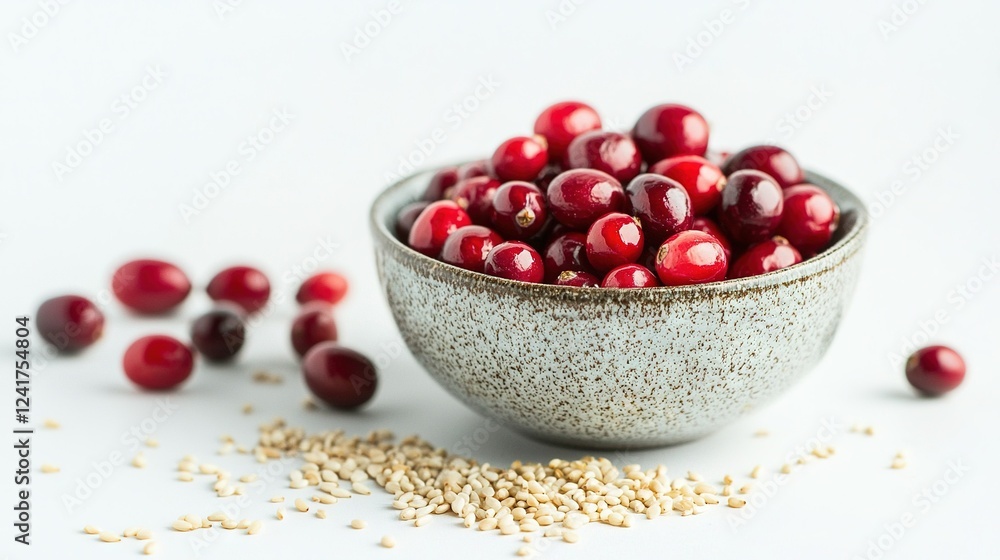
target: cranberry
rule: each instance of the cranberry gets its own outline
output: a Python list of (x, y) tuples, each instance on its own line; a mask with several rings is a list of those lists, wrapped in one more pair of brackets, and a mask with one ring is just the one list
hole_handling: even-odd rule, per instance
[(162, 390), (174, 388), (190, 376), (194, 365), (194, 355), (188, 346), (171, 337), (162, 335), (153, 335), (139, 338), (129, 346), (123, 357), (123, 366), (126, 376), (133, 382), (143, 388), (153, 390)]
[(191, 331), (192, 343), (199, 353), (209, 361), (218, 362), (224, 362), (233, 359), (243, 347), (245, 340), (245, 326), (244, 321), (240, 314), (231, 309), (219, 308), (208, 312), (202, 315), (194, 321)]
[(377, 374), (374, 364), (362, 354), (340, 346), (333, 342), (325, 342), (315, 346), (305, 355), (302, 365), (302, 369), (307, 386), (315, 396), (334, 408), (343, 409), (351, 409), (359, 407), (369, 401), (374, 394), (377, 384)]
[(747, 169), (760, 171), (774, 178), (783, 189), (804, 182), (804, 173), (795, 158), (788, 152), (779, 147), (767, 145), (760, 145), (747, 148), (729, 157), (723, 165), (723, 170), (727, 176), (737, 171)]
[(625, 197), (621, 184), (615, 179), (604, 172), (588, 169), (575, 169), (566, 171), (557, 176), (549, 185), (547, 191), (550, 212), (559, 222), (573, 229), (587, 228), (594, 220), (607, 213), (620, 211), (624, 205)]
[(327, 304), (316, 302), (303, 308), (293, 321), (291, 329), (291, 342), (295, 351), (300, 357), (305, 355), (308, 351), (316, 345), (323, 342), (334, 341), (338, 340), (338, 332), (332, 310)]
[(905, 366), (907, 379), (912, 386), (926, 396), (940, 396), (954, 389), (960, 385), (965, 377), (966, 367), (964, 360), (956, 351), (946, 346), (937, 345), (923, 348), (913, 353), (908, 359)]
[(76, 352), (91, 345), (102, 336), (104, 324), (104, 316), (94, 303), (84, 297), (75, 295), (66, 295), (49, 299), (41, 304), (36, 314), (38, 332), (42, 338), (54, 346), (61, 352)]
[(529, 283), (541, 283), (544, 278), (544, 265), (541, 257), (535, 249), (525, 243), (516, 241), (508, 241), (496, 245), (489, 253), (486, 260), (484, 270), (486, 274), (497, 277)]
[(265, 274), (256, 268), (245, 266), (234, 266), (221, 271), (212, 278), (207, 287), (207, 292), (210, 298), (215, 301), (227, 301), (235, 303), (248, 313), (253, 313), (261, 309), (267, 304), (270, 294), (270, 284)]
[(786, 238), (803, 253), (811, 256), (826, 247), (839, 223), (840, 211), (838, 206), (824, 190), (812, 184), (801, 184), (784, 189), (784, 211), (776, 233)]
[(141, 259), (128, 262), (117, 269), (112, 279), (112, 290), (121, 303), (134, 311), (144, 314), (159, 314), (173, 309), (183, 302), (191, 290), (191, 284), (184, 272), (171, 263), (150, 259)]
[(687, 192), (691, 200), (691, 207), (694, 215), (705, 215), (717, 206), (721, 198), (721, 193), (726, 183), (726, 177), (718, 166), (699, 156), (678, 156), (659, 161), (649, 168), (649, 172), (662, 175), (678, 182)]
[(589, 272), (593, 270), (587, 260), (586, 253), (586, 234), (578, 232), (568, 232), (554, 238), (544, 250), (544, 264), (546, 281), (554, 282), (561, 273), (566, 271)]
[(632, 136), (647, 163), (652, 164), (668, 157), (683, 155), (704, 155), (708, 146), (709, 127), (702, 115), (688, 107), (676, 104), (662, 104), (647, 110), (638, 120), (632, 132)]
[(433, 202), (445, 198), (447, 191), (457, 183), (459, 179), (459, 168), (452, 166), (443, 168), (434, 173), (430, 180), (422, 198), (427, 202)]
[(609, 174), (623, 184), (633, 179), (641, 171), (642, 159), (637, 147), (630, 137), (622, 133), (598, 130), (593, 130), (577, 136), (568, 146), (565, 158), (566, 168), (587, 168), (599, 170)]
[(591, 107), (583, 103), (574, 101), (564, 101), (552, 105), (543, 110), (536, 120), (534, 126), (534, 133), (545, 137), (547, 141), (550, 161), (561, 162), (565, 155), (567, 148), (573, 139), (584, 132), (600, 129), (602, 125), (598, 113)]
[(396, 237), (404, 242), (408, 239), (409, 233), (416, 219), (420, 214), (430, 203), (426, 201), (417, 201), (409, 204), (403, 207), (397, 215), (395, 226)]
[(601, 287), (608, 288), (638, 288), (657, 287), (661, 285), (655, 274), (645, 267), (639, 264), (632, 263), (623, 265), (613, 269), (607, 273), (601, 283)]
[(418, 216), (411, 229), (408, 239), (408, 245), (415, 250), (433, 258), (437, 258), (448, 236), (458, 228), (472, 224), (472, 220), (466, 212), (455, 202), (446, 200), (432, 203)]
[(455, 202), (468, 213), (473, 222), (482, 225), (487, 225), (491, 223), (493, 210), (492, 202), (496, 192), (500, 185), (499, 181), (487, 176), (480, 176), (460, 181), (455, 187), (451, 195), (451, 200)]
[(780, 223), (783, 209), (783, 196), (781, 188), (770, 176), (758, 171), (750, 170), (742, 170), (734, 173), (729, 177), (720, 202), (719, 223), (735, 243), (746, 245), (766, 239), (772, 235)]
[(548, 162), (548, 150), (544, 137), (515, 137), (505, 141), (496, 149), (490, 161), (494, 175), (502, 181), (530, 181), (535, 180)]
[(296, 294), (296, 301), (301, 304), (317, 301), (335, 305), (344, 298), (348, 290), (348, 281), (344, 276), (336, 272), (328, 271), (322, 271), (314, 274), (303, 281)]
[(548, 186), (554, 178), (564, 171), (559, 165), (552, 165), (550, 164), (541, 172), (539, 176), (534, 182), (537, 187), (544, 192), (547, 190)]
[(704, 232), (709, 234), (716, 238), (724, 249), (726, 255), (727, 261), (732, 262), (732, 247), (728, 238), (718, 225), (709, 218), (700, 216), (693, 219), (690, 229)]
[(729, 272), (729, 278), (741, 278), (763, 274), (791, 266), (802, 261), (801, 255), (797, 249), (789, 243), (787, 239), (776, 235), (771, 239), (763, 241), (748, 248), (732, 265)]
[(539, 233), (545, 227), (548, 216), (548, 212), (542, 191), (531, 183), (520, 181), (511, 181), (503, 184), (496, 192), (492, 202), (494, 227), (504, 236), (511, 239), (525, 240)]
[(489, 160), (479, 160), (464, 164), (458, 167), (457, 174), (457, 180), (460, 181), (471, 178), (481, 176), (489, 176)]
[(588, 230), (586, 250), (588, 262), (596, 269), (601, 272), (606, 272), (621, 265), (635, 262), (642, 254), (644, 243), (644, 235), (638, 219), (627, 214), (619, 213), (610, 213), (596, 220)]
[(584, 287), (600, 287), (600, 279), (593, 275), (587, 272), (567, 270), (559, 274), (554, 283), (561, 286)]
[(440, 257), (443, 262), (469, 270), (482, 273), (484, 269), (486, 258), (493, 247), (505, 241), (499, 234), (483, 226), (470, 225), (459, 228), (449, 235), (443, 246)]
[(727, 261), (724, 249), (716, 238), (704, 232), (690, 230), (677, 233), (665, 241), (657, 252), (656, 263), (656, 272), (663, 285), (672, 286), (687, 285), (719, 281), (726, 279)]
[(660, 175), (648, 173), (638, 176), (629, 183), (626, 192), (633, 214), (639, 218), (646, 233), (654, 242), (661, 242), (678, 231), (690, 229), (693, 219), (690, 198), (685, 189), (676, 181)]

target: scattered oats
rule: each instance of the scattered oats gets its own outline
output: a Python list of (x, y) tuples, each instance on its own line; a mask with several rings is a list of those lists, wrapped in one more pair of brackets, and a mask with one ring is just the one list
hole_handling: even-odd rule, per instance
[(562, 532), (562, 538), (565, 542), (570, 543), (575, 543), (579, 541), (579, 534), (572, 530), (567, 530)]
[(181, 519), (173, 522), (172, 527), (175, 531), (184, 532), (190, 531), (194, 529), (193, 525), (185, 520)]
[(299, 479), (290, 481), (289, 487), (293, 489), (301, 489), (307, 487), (309, 484), (307, 480), (303, 479)]
[(129, 527), (131, 528), (126, 528), (123, 533), (123, 537), (127, 538), (131, 537), (135, 537), (139, 529), (136, 527)]
[(284, 508), (279, 507), (276, 512), (276, 516), (278, 520), (283, 520), (285, 516), (285, 512)]
[(339, 488), (334, 488), (326, 492), (336, 498), (346, 499), (347, 498), (351, 498), (351, 494), (347, 490)]
[(186, 482), (190, 482), (194, 480), (194, 479), (193, 475), (189, 472), (181, 472), (178, 476), (178, 480)]
[(327, 514), (325, 509), (318, 509), (316, 512), (316, 517), (320, 518), (321, 519), (325, 519), (327, 518)]
[(183, 460), (178, 465), (178, 470), (182, 472), (186, 472), (191, 473), (195, 472), (197, 470), (197, 466), (195, 462), (187, 460)]
[(243, 495), (245, 491), (245, 487), (242, 485), (238, 485), (234, 487), (234, 495)]
[(762, 470), (762, 466), (760, 465), (756, 465), (751, 472), (750, 475), (751, 478), (755, 479), (759, 478), (760, 475)]
[(902, 451), (898, 451), (895, 456), (896, 459), (905, 459), (905, 453)]
[(145, 468), (147, 465), (147, 461), (144, 455), (140, 451), (133, 459), (131, 463), (133, 467), (140, 468)]
[(155, 542), (150, 542), (145, 545), (142, 552), (146, 555), (152, 555), (158, 553), (161, 547)]
[(155, 448), (159, 447), (159, 441), (154, 438), (150, 437), (145, 440), (146, 447)]
[(825, 459), (829, 457), (829, 453), (828, 453), (827, 449), (818, 447), (812, 450), (811, 453), (818, 458)]
[(92, 525), (86, 525), (83, 529), (83, 531), (87, 534), (98, 534), (101, 532), (100, 529)]
[(900, 469), (905, 468), (907, 464), (905, 460), (897, 457), (892, 461), (891, 466), (892, 469)]
[(202, 521), (201, 517), (193, 514), (186, 514), (182, 519), (188, 523), (194, 528), (198, 528), (202, 526)]
[(755, 437), (765, 437), (769, 435), (769, 431), (765, 429), (758, 429), (754, 434)]
[(279, 384), (283, 382), (283, 378), (281, 375), (263, 371), (259, 371), (253, 374), (252, 379), (255, 383), (270, 384)]
[(228, 485), (223, 488), (217, 492), (218, 497), (229, 497), (235, 494), (235, 488)]
[(205, 463), (198, 466), (200, 474), (217, 474), (219, 470), (217, 466), (212, 464)]
[(522, 557), (526, 557), (532, 555), (534, 551), (531, 547), (525, 546), (521, 546), (517, 551), (517, 555)]
[(434, 517), (427, 515), (429, 516), (417, 517), (413, 524), (417, 527), (421, 527), (428, 524)]
[(303, 407), (307, 410), (318, 410), (319, 407), (312, 398), (308, 397), (303, 400)]
[(522, 539), (523, 542), (527, 543), (531, 543), (532, 541), (532, 539), (530, 535), (524, 535)]
[(781, 469), (781, 473), (783, 474), (787, 474), (791, 473), (792, 469), (791, 465), (787, 463), (786, 463), (782, 465)]
[(253, 412), (254, 408), (252, 404), (247, 403), (243, 405), (242, 410), (243, 414), (250, 414)]
[(380, 544), (386, 548), (391, 548), (395, 547), (396, 543), (395, 539), (388, 535), (382, 537)]
[(752, 489), (752, 485), (750, 484), (746, 484), (739, 489), (739, 493), (742, 494), (748, 494), (750, 493)]
[(301, 512), (309, 512), (309, 507), (306, 501), (301, 498), (297, 498), (294, 503), (296, 509)]
[(797, 464), (801, 465), (805, 465), (807, 462), (807, 457), (803, 456), (804, 457), (799, 457), (796, 462)]
[(213, 522), (220, 522), (225, 521), (229, 517), (224, 513), (220, 511), (219, 512), (215, 512), (209, 515), (207, 519)]
[(47, 474), (57, 473), (60, 472), (60, 468), (54, 465), (45, 463), (47, 464), (42, 464), (41, 468), (41, 472)]
[(353, 519), (350, 524), (351, 527), (355, 529), (363, 529), (367, 526), (366, 522), (360, 519)]
[(202, 522), (202, 528), (211, 528), (212, 526), (212, 522), (207, 519), (203, 519)]
[(257, 476), (256, 474), (247, 474), (240, 477), (238, 481), (245, 483), (250, 483), (256, 481), (258, 477)]
[(226, 442), (218, 449), (217, 454), (220, 455), (226, 455), (232, 452), (235, 447), (234, 443), (230, 442)]
[(699, 482), (703, 480), (703, 479), (700, 474), (697, 473), (693, 471), (688, 471), (687, 476), (687, 480), (689, 480), (693, 482)]
[(251, 524), (250, 520), (247, 519), (243, 519), (239, 521), (237, 525), (237, 529), (248, 529)]
[(285, 498), (282, 496), (275, 496), (270, 499), (271, 504), (272, 503), (281, 503), (285, 501)]
[(874, 434), (874, 430), (873, 426), (869, 426), (865, 428), (864, 433), (869, 436), (873, 436)]
[(230, 519), (226, 519), (221, 522), (222, 528), (229, 530), (238, 528), (238, 521)]
[(360, 482), (353, 482), (352, 485), (352, 491), (358, 494), (365, 495), (370, 495), (371, 491), (364, 483)]
[(152, 531), (149, 529), (143, 528), (139, 529), (135, 536), (139, 540), (148, 540), (152, 538)]
[(850, 432), (854, 433), (858, 433), (863, 431), (863, 429), (861, 425), (857, 423), (853, 423), (850, 429)]
[(728, 474), (725, 474), (723, 478), (723, 484), (726, 485), (730, 485), (732, 484), (734, 480), (732, 476)]
[(730, 485), (725, 485), (722, 491), (722, 495), (726, 497), (730, 496), (732, 493), (732, 486)]
[(263, 524), (260, 520), (256, 520), (249, 524), (247, 531), (247, 535), (253, 535), (259, 533), (262, 528)]
[(43, 424), (45, 428), (54, 429), (59, 429), (61, 426), (59, 422), (53, 419), (49, 418), (50, 419), (45, 419)]
[(104, 531), (99, 534), (99, 539), (104, 542), (120, 542), (121, 538), (116, 534), (108, 531)]
[(746, 505), (746, 501), (742, 499), (735, 497), (730, 497), (728, 500), (728, 506), (732, 508), (741, 508)]

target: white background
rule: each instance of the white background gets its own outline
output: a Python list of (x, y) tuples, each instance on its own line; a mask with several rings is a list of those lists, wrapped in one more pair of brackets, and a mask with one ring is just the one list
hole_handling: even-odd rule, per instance
[[(851, 557), (982, 557), (997, 546), (995, 497), (1000, 275), (978, 280), (982, 261), (1000, 257), (996, 171), (1000, 39), (993, 26), (1000, 12), (992, 2), (795, 2), (791, 1), (629, 2), (405, 2), (386, 25), (372, 23), (385, 2), (245, 2), (220, 17), (213, 1), (68, 3), (33, 34), (22, 18), (44, 19), (35, 1), (4, 2), (0, 11), (0, 253), (3, 265), (2, 344), (13, 348), (14, 315), (31, 314), (45, 297), (72, 291), (100, 298), (116, 265), (133, 256), (158, 256), (181, 263), (198, 287), (176, 316), (157, 319), (130, 318), (116, 302), (104, 304), (108, 327), (104, 340), (81, 356), (43, 361), (37, 339), (32, 418), (57, 418), (63, 429), (39, 431), (34, 440), (32, 547), (12, 544), (13, 472), (4, 472), (4, 547), (13, 558), (126, 558), (140, 553), (135, 540), (107, 545), (80, 530), (87, 523), (118, 532), (135, 525), (153, 528), (167, 558), (192, 558), (195, 535), (166, 529), (178, 515), (220, 509), (208, 482), (177, 483), (174, 466), (188, 452), (240, 474), (257, 468), (246, 456), (213, 457), (222, 433), (252, 445), (258, 423), (278, 415), (312, 430), (338, 427), (357, 434), (384, 427), (455, 449), (468, 437), (490, 433), (474, 454), (492, 463), (580, 456), (582, 451), (553, 448), (491, 426), (438, 388), (406, 352), (394, 357), (399, 338), (376, 282), (366, 209), (400, 161), (441, 128), (425, 166), (479, 156), (508, 136), (528, 132), (537, 112), (552, 101), (579, 97), (600, 109), (610, 127), (627, 128), (646, 107), (665, 101), (681, 101), (702, 110), (713, 126), (712, 146), (726, 150), (770, 139), (790, 147), (805, 165), (840, 180), (873, 204), (873, 224), (858, 293), (824, 362), (779, 401), (702, 441), (671, 448), (612, 456), (618, 462), (664, 463), (677, 475), (691, 468), (713, 479), (763, 464), (769, 480), (788, 454), (818, 436), (824, 418), (840, 427), (831, 440), (837, 456), (799, 469), (744, 520), (737, 511), (718, 507), (696, 518), (639, 519), (631, 530), (586, 526), (579, 545), (551, 542), (543, 557)], [(344, 271), (352, 279), (351, 295), (337, 311), (343, 342), (386, 362), (375, 401), (359, 415), (307, 410), (286, 334), (295, 307), (285, 302), (254, 331), (239, 364), (227, 369), (200, 365), (191, 381), (171, 397), (179, 409), (154, 429), (162, 447), (146, 450), (149, 468), (118, 467), (72, 512), (62, 499), (115, 452), (130, 460), (135, 451), (121, 435), (151, 416), (158, 396), (138, 392), (120, 373), (120, 355), (133, 338), (153, 331), (185, 336), (188, 322), (208, 305), (201, 288), (222, 265), (247, 262), (267, 270), (279, 294), (295, 288), (283, 278), (328, 239), (339, 246), (321, 265)], [(521, 540), (462, 529), (450, 516), (419, 530), (396, 520), (383, 493), (334, 505), (327, 520), (297, 513), (278, 523), (269, 496), (298, 494), (279, 483), (255, 494), (244, 516), (268, 520), (260, 537), (224, 532), (202, 557), (465, 557), (512, 557)], [(890, 356), (925, 331), (963, 351), (970, 371), (963, 388), (937, 402), (915, 398)], [(232, 159), (241, 172), (197, 214), (185, 219), (180, 210)], [(282, 108), (294, 117), (251, 162), (239, 148)], [(68, 173), (52, 169), (105, 118), (111, 131)], [(119, 99), (141, 85), (149, 67), (162, 69), (161, 81), (126, 113)], [(465, 118), (449, 109), (474, 94), (481, 79), (498, 84)], [(349, 58), (343, 49), (365, 25), (379, 33)], [(262, 368), (286, 376), (281, 386), (254, 385), (249, 376)], [(916, 521), (896, 537), (885, 531), (909, 512)], [(887, 468), (900, 449), (910, 458), (902, 471)], [(876, 427), (872, 437), (849, 433), (853, 422)], [(951, 463), (964, 464), (962, 477), (942, 483)], [(391, 552), (376, 545), (384, 533), (400, 543)], [(364, 532), (346, 527), (355, 516), (369, 521)], [(42, 462), (61, 466), (59, 474), (38, 474)], [(12, 449), (6, 444), (2, 468), (13, 470)], [(679, 65), (675, 56), (690, 48), (690, 62)], [(954, 290), (964, 284), (977, 291), (966, 298)], [(244, 402), (257, 407), (250, 417), (240, 413)]]

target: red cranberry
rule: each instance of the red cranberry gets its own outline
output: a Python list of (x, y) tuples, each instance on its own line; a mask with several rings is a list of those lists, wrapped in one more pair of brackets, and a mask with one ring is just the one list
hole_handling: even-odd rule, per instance
[(655, 174), (647, 173), (638, 176), (629, 183), (626, 192), (633, 214), (638, 217), (645, 232), (653, 242), (661, 242), (678, 231), (690, 229), (693, 219), (690, 199), (685, 189), (677, 181)]
[(508, 241), (496, 245), (487, 256), (484, 269), (485, 273), (492, 276), (529, 283), (541, 283), (544, 278), (544, 265), (541, 257), (535, 249), (525, 243), (516, 241)]
[(573, 229), (583, 229), (589, 227), (591, 223), (604, 214), (621, 211), (625, 198), (621, 184), (615, 179), (604, 172), (588, 169), (575, 169), (566, 171), (557, 176), (549, 185), (547, 192), (550, 213), (560, 222)]
[(302, 365), (302, 369), (307, 386), (315, 396), (334, 408), (343, 409), (351, 409), (359, 407), (371, 399), (377, 387), (377, 374), (374, 364), (362, 354), (340, 346), (333, 342), (324, 342), (315, 346), (305, 355)]
[(308, 351), (316, 345), (323, 342), (335, 342), (338, 338), (338, 332), (332, 310), (327, 304), (316, 302), (303, 308), (293, 321), (291, 329), (291, 342), (295, 351), (300, 357), (305, 355)]
[(703, 232), (690, 230), (677, 233), (665, 241), (657, 252), (656, 271), (659, 278), (664, 285), (673, 286), (697, 284), (724, 280), (726, 276), (727, 262), (724, 249), (716, 238)]
[(554, 283), (556, 285), (578, 287), (600, 287), (600, 279), (593, 275), (587, 272), (567, 270), (559, 274)]
[(906, 362), (906, 377), (910, 384), (925, 396), (940, 396), (954, 389), (960, 385), (965, 377), (966, 367), (964, 360), (956, 351), (946, 346), (937, 345), (923, 348), (913, 353)]
[(503, 142), (495, 151), (490, 161), (494, 175), (502, 181), (530, 181), (535, 180), (548, 162), (548, 152), (544, 137), (514, 137)]
[(191, 284), (184, 272), (171, 263), (150, 259), (141, 259), (128, 262), (118, 268), (112, 279), (112, 289), (115, 295), (126, 307), (143, 314), (157, 314), (170, 311), (184, 301), (191, 290)]
[(546, 281), (554, 283), (559, 275), (566, 271), (591, 272), (592, 268), (586, 258), (586, 234), (578, 232), (568, 232), (554, 238), (544, 250), (544, 264)]
[(548, 216), (548, 212), (542, 191), (531, 183), (520, 181), (506, 182), (497, 190), (493, 199), (493, 225), (505, 238), (520, 240), (527, 240), (540, 232), (545, 227)]
[(495, 194), (501, 183), (495, 179), (485, 176), (480, 176), (460, 181), (455, 187), (451, 195), (451, 200), (455, 202), (466, 211), (474, 223), (481, 225), (487, 225), (491, 223), (493, 210), (492, 203)]
[(681, 155), (704, 155), (708, 146), (709, 126), (701, 114), (686, 106), (674, 104), (662, 104), (647, 110), (638, 120), (632, 132), (632, 136), (647, 163), (652, 164), (666, 158)]
[(219, 308), (208, 312), (202, 315), (194, 321), (191, 331), (192, 343), (198, 352), (208, 360), (214, 362), (225, 362), (233, 359), (241, 350), (245, 341), (245, 324), (240, 314), (230, 309)]
[(633, 179), (640, 172), (642, 163), (641, 155), (632, 139), (628, 136), (620, 133), (600, 130), (593, 130), (577, 136), (568, 146), (565, 158), (565, 164), (568, 169), (577, 168), (587, 168), (599, 170), (609, 174), (623, 184)]
[(432, 202), (446, 198), (446, 192), (458, 182), (459, 178), (459, 169), (453, 166), (443, 168), (434, 173), (430, 180), (422, 198), (427, 202)]
[(409, 233), (415, 221), (420, 214), (431, 203), (426, 201), (419, 201), (408, 204), (401, 209), (397, 215), (395, 226), (395, 231), (398, 239), (404, 242), (408, 239)]
[(500, 235), (486, 227), (475, 225), (468, 225), (455, 230), (446, 240), (441, 252), (440, 259), (449, 264), (473, 271), (483, 273), (487, 255), (497, 245), (505, 241)]
[(270, 294), (270, 284), (265, 274), (256, 268), (245, 266), (234, 266), (221, 271), (212, 278), (207, 287), (207, 292), (210, 298), (215, 301), (227, 301), (235, 303), (248, 313), (253, 313), (261, 309), (267, 304)]
[(619, 213), (610, 213), (595, 221), (588, 230), (586, 250), (588, 262), (596, 269), (601, 272), (606, 272), (619, 266), (637, 261), (642, 254), (644, 243), (644, 235), (638, 219), (627, 214)]
[(537, 118), (534, 125), (534, 133), (545, 137), (547, 141), (550, 161), (561, 162), (565, 155), (567, 148), (573, 139), (584, 132), (600, 129), (602, 125), (598, 113), (591, 107), (583, 103), (574, 101), (564, 101), (547, 107)]
[(839, 222), (840, 212), (839, 207), (823, 189), (811, 184), (801, 184), (784, 189), (784, 211), (776, 233), (786, 238), (796, 247), (806, 255), (813, 255), (827, 246)]
[(36, 312), (37, 328), (40, 336), (61, 352), (76, 352), (91, 345), (102, 336), (104, 324), (104, 315), (91, 301), (84, 297), (75, 295), (66, 295), (49, 299), (42, 303)]
[(457, 176), (458, 181), (480, 176), (489, 176), (489, 160), (479, 160), (464, 164), (458, 167)]
[(721, 193), (726, 183), (726, 178), (719, 167), (700, 156), (678, 156), (659, 161), (649, 168), (649, 172), (662, 175), (678, 182), (687, 192), (691, 200), (691, 207), (694, 215), (705, 215), (717, 206), (721, 198)]
[(188, 346), (171, 337), (162, 335), (153, 335), (138, 339), (129, 346), (123, 357), (123, 366), (126, 376), (133, 382), (143, 388), (153, 390), (162, 390), (174, 388), (190, 376), (194, 365), (194, 355)]
[(472, 220), (466, 212), (455, 202), (446, 200), (432, 203), (418, 216), (411, 229), (408, 239), (408, 245), (415, 250), (433, 258), (437, 258), (448, 236), (458, 228), (472, 224)]
[(798, 250), (782, 237), (776, 236), (771, 239), (763, 241), (750, 247), (734, 262), (729, 271), (729, 278), (741, 278), (759, 275), (785, 268), (801, 262), (802, 258)]
[(296, 294), (296, 301), (301, 304), (317, 301), (335, 305), (345, 297), (349, 286), (347, 279), (339, 273), (330, 271), (322, 271), (314, 274), (303, 281)]
[(613, 269), (607, 273), (601, 283), (601, 287), (606, 288), (640, 288), (657, 287), (661, 285), (656, 275), (647, 268), (639, 264), (632, 263), (623, 265)]
[(720, 202), (719, 223), (735, 243), (746, 245), (766, 239), (772, 235), (780, 223), (783, 209), (783, 195), (780, 186), (769, 176), (761, 172), (752, 170), (742, 170), (734, 173), (729, 177)]
[(704, 232), (709, 234), (716, 238), (724, 249), (728, 263), (732, 261), (732, 247), (728, 238), (722, 230), (714, 221), (706, 217), (701, 216), (694, 218), (690, 229)]
[(747, 148), (731, 156), (725, 163), (722, 168), (727, 176), (737, 171), (747, 169), (760, 171), (774, 178), (783, 189), (804, 182), (804, 173), (795, 158), (788, 152), (776, 146), (762, 145)]

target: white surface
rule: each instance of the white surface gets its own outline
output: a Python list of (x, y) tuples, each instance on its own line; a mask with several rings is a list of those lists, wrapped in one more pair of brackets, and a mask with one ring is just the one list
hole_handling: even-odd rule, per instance
[[(16, 52), (8, 41), (40, 7), (33, 1), (3, 2), (0, 98), (0, 225), (4, 280), (1, 339), (11, 348), (15, 314), (31, 313), (44, 297), (69, 290), (97, 297), (116, 264), (133, 255), (159, 255), (179, 262), (201, 287), (220, 266), (245, 261), (261, 265), (287, 293), (284, 276), (328, 238), (340, 245), (322, 265), (348, 271), (353, 282), (350, 298), (337, 310), (344, 342), (378, 357), (399, 338), (377, 288), (366, 222), (367, 205), (415, 143), (442, 129), (428, 162), (437, 163), (483, 154), (507, 135), (528, 132), (536, 112), (552, 100), (578, 97), (593, 103), (613, 126), (627, 127), (645, 107), (669, 99), (699, 108), (713, 123), (713, 146), (728, 149), (771, 138), (789, 146), (806, 165), (839, 179), (870, 201), (899, 180), (901, 193), (875, 221), (856, 300), (823, 364), (778, 402), (711, 437), (687, 446), (615, 456), (620, 462), (665, 463), (676, 475), (692, 468), (716, 479), (726, 472), (742, 475), (758, 462), (773, 470), (819, 432), (823, 418), (835, 418), (845, 429), (832, 438), (838, 455), (797, 471), (745, 524), (733, 527), (739, 513), (719, 507), (697, 517), (638, 521), (632, 530), (586, 527), (580, 545), (550, 544), (544, 557), (864, 557), (886, 527), (911, 511), (916, 521), (898, 538), (883, 537), (884, 557), (981, 557), (999, 544), (990, 493), (996, 470), (999, 274), (982, 283), (970, 301), (956, 295), (954, 286), (973, 280), (983, 259), (1000, 257), (995, 176), (1000, 68), (1000, 39), (992, 27), (1000, 8), (985, 2), (927, 2), (885, 39), (878, 23), (909, 2), (843, 2), (821, 11), (816, 3), (769, 0), (738, 2), (583, 3), (553, 28), (546, 12), (574, 5), (555, 1), (486, 3), (402, 3), (402, 11), (349, 63), (341, 49), (384, 3), (244, 2), (222, 19), (209, 2), (68, 4)], [(60, 465), (62, 473), (34, 476), (32, 548), (15, 545), (7, 516), (4, 549), (11, 558), (126, 558), (140, 553), (135, 541), (107, 545), (80, 531), (88, 522), (113, 531), (136, 525), (153, 528), (167, 558), (193, 558), (192, 535), (167, 531), (170, 521), (184, 513), (208, 514), (221, 506), (206, 483), (176, 483), (174, 465), (187, 452), (241, 474), (257, 467), (243, 456), (213, 457), (221, 433), (251, 444), (257, 423), (279, 414), (310, 429), (341, 427), (357, 434), (381, 426), (455, 448), (486, 423), (437, 388), (405, 352), (384, 366), (378, 398), (361, 415), (307, 411), (285, 334), (294, 308), (285, 303), (255, 331), (237, 368), (202, 368), (174, 399), (180, 408), (155, 430), (162, 447), (146, 450), (148, 469), (119, 466), (79, 508), (69, 513), (60, 499), (112, 452), (135, 453), (121, 435), (151, 415), (158, 396), (139, 393), (124, 380), (118, 362), (127, 342), (144, 332), (183, 333), (207, 300), (200, 292), (173, 319), (134, 319), (110, 303), (106, 339), (81, 356), (35, 366), (32, 418), (58, 418), (64, 428), (36, 434), (33, 460)], [(279, 524), (267, 497), (299, 494), (275, 482), (245, 513), (268, 521), (263, 534), (253, 538), (228, 532), (201, 554), (204, 558), (317, 556), (332, 557), (512, 557), (520, 541), (466, 530), (447, 517), (419, 530), (397, 521), (384, 494), (332, 506), (327, 521), (295, 514)], [(963, 388), (940, 402), (914, 399), (890, 356), (940, 311), (947, 319), (933, 336), (963, 351), (971, 371)], [(476, 456), (494, 463), (578, 456), (580, 451), (550, 448), (500, 429), (477, 448)], [(185, 224), (178, 208), (232, 159), (242, 170), (203, 212)], [(106, 117), (114, 128), (77, 168), (57, 181), (51, 165)], [(679, 72), (672, 56), (726, 8), (730, 22), (694, 62)], [(295, 117), (252, 162), (239, 148), (282, 107)], [(933, 144), (937, 130), (950, 127), (958, 137), (919, 177), (908, 160)], [(166, 77), (128, 114), (115, 100), (141, 83), (149, 66), (161, 67)], [(457, 119), (448, 110), (489, 77), (500, 85), (467, 118)], [(925, 511), (919, 497), (958, 460), (969, 470)], [(831, 94), (797, 130), (781, 118), (808, 101), (815, 87)], [(249, 375), (262, 367), (288, 376), (283, 386), (253, 385)], [(900, 471), (887, 468), (897, 450), (907, 450), (910, 467)], [(854, 421), (876, 426), (874, 438), (846, 432)], [(400, 543), (392, 552), (376, 546), (383, 533)], [(346, 528), (354, 516), (370, 522), (363, 532)], [(12, 475), (6, 474), (5, 505), (13, 501)], [(14, 470), (11, 449), (6, 445), (2, 468)], [(245, 401), (257, 406), (250, 418), (239, 413)], [(751, 437), (762, 426), (773, 435)]]

